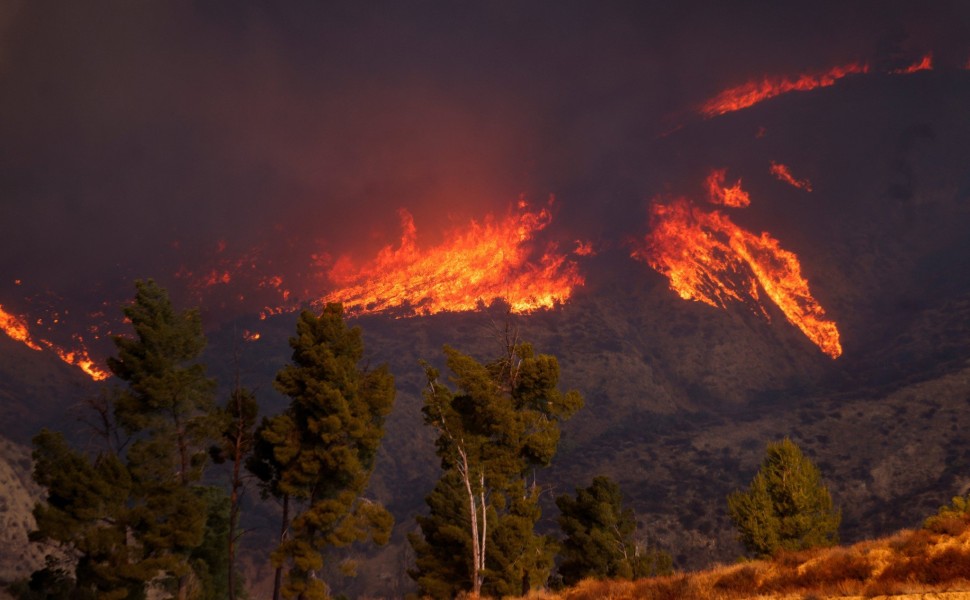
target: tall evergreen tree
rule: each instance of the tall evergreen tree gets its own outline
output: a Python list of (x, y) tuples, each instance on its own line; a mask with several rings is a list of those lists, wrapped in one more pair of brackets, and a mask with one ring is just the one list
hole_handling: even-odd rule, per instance
[(151, 280), (136, 282), (135, 300), (123, 310), (135, 331), (135, 338), (119, 336), (114, 339), (119, 355), (108, 359), (109, 369), (128, 386), (115, 402), (114, 410), (118, 422), (134, 439), (126, 454), (133, 485), (135, 535), (159, 570), (168, 574), (180, 600), (188, 597), (194, 578), (189, 556), (204, 540), (208, 509), (205, 496), (199, 485), (207, 458), (207, 449), (219, 434), (219, 414), (214, 402), (214, 382), (205, 376), (205, 366), (198, 360), (206, 342), (198, 310), (175, 311), (165, 290)]
[(424, 420), (439, 433), (436, 444), (444, 473), (427, 499), (430, 513), (417, 519), (422, 533), (408, 536), (416, 554), (416, 566), (410, 573), (424, 593), (436, 598), (451, 597), (462, 591), (500, 596), (521, 594), (546, 582), (552, 563), (553, 539), (535, 534), (534, 527), (540, 516), (538, 487), (527, 480), (537, 468), (549, 466), (558, 445), (561, 422), (571, 417), (582, 405), (582, 399), (576, 391), (564, 393), (558, 389), (559, 369), (556, 357), (535, 354), (531, 346), (509, 340), (502, 358), (484, 365), (450, 347), (445, 347), (446, 363), (453, 375), (454, 391), (439, 381), (439, 371), (426, 364), (427, 387), (425, 395)]
[[(165, 291), (150, 280), (137, 282), (135, 300), (123, 310), (135, 330), (135, 337), (115, 337), (119, 356), (109, 359), (109, 367), (127, 387), (90, 403), (96, 414), (96, 429), (106, 442), (107, 449), (92, 457), (71, 449), (60, 435), (44, 431), (35, 438), (35, 479), (47, 489), (48, 501), (35, 509), (38, 526), (34, 539), (58, 541), (77, 557), (74, 574), (75, 592), (79, 597), (136, 598), (144, 594), (146, 582), (153, 580), (176, 590), (179, 598), (202, 594), (204, 581), (193, 569), (192, 559), (206, 538), (209, 514), (215, 514), (208, 500), (216, 495), (200, 485), (208, 445), (216, 431), (217, 417), (212, 401), (213, 382), (205, 377), (204, 368), (197, 360), (205, 343), (197, 311), (175, 312)], [(124, 442), (114, 434), (120, 429), (129, 436)]]
[(564, 584), (571, 585), (585, 578), (635, 579), (670, 572), (671, 560), (669, 554), (642, 546), (636, 538), (637, 521), (632, 510), (623, 506), (619, 486), (608, 477), (600, 476), (594, 478), (591, 485), (584, 489), (577, 489), (575, 497), (565, 494), (555, 500), (560, 511), (559, 524), (566, 537), (562, 543), (561, 554), (563, 560), (558, 569)]
[(765, 457), (758, 472), (746, 491), (736, 491), (728, 497), (729, 513), (739, 532), (739, 538), (747, 550), (757, 556), (769, 556), (779, 549), (792, 550), (830, 546), (837, 543), (841, 512), (835, 508), (828, 490), (821, 480), (820, 471), (791, 439), (786, 438), (780, 442), (768, 444)]
[(393, 379), (385, 364), (371, 371), (360, 367), (364, 352), (360, 329), (347, 327), (340, 304), (328, 304), (319, 317), (305, 310), (297, 321), (297, 335), (290, 339), (293, 361), (278, 372), (275, 385), (277, 390), (290, 397), (291, 402), (285, 413), (269, 421), (260, 434), (273, 448), (273, 463), (279, 470), (274, 484), (278, 492), (294, 503), (288, 534), (274, 554), (274, 563), (287, 566), (287, 578), (282, 590), (283, 596), (312, 599), (328, 597), (329, 589), (317, 576), (324, 563), (324, 549), (370, 538), (379, 543), (387, 543), (393, 518), (381, 505), (362, 497), (370, 477), (384, 432), (384, 420), (391, 409), (395, 393)]

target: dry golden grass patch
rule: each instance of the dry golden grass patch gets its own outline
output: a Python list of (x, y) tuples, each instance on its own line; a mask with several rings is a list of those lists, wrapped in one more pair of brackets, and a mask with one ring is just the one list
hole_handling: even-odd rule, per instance
[(970, 523), (965, 519), (936, 526), (932, 529), (906, 530), (886, 538), (861, 542), (851, 546), (780, 553), (771, 559), (717, 567), (708, 570), (633, 581), (585, 580), (567, 590), (535, 592), (525, 598), (529, 600), (712, 600), (771, 599), (876, 598), (913, 594), (950, 599), (970, 597)]

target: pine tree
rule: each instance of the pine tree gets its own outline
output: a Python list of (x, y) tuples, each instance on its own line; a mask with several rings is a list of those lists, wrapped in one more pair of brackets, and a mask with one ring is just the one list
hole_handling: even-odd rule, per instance
[[(44, 431), (35, 438), (35, 480), (47, 489), (48, 501), (35, 509), (38, 526), (33, 539), (58, 542), (78, 558), (74, 567), (74, 594), (79, 597), (136, 598), (143, 596), (148, 580), (177, 591), (179, 598), (187, 598), (191, 590), (209, 593), (199, 587), (205, 578), (193, 570), (193, 558), (205, 541), (215, 506), (208, 503), (215, 494), (199, 484), (206, 459), (206, 449), (216, 432), (217, 417), (212, 400), (213, 382), (205, 377), (204, 367), (197, 359), (205, 343), (197, 310), (176, 312), (165, 291), (150, 280), (136, 282), (136, 297), (124, 310), (135, 332), (135, 337), (115, 337), (119, 356), (109, 359), (109, 368), (127, 387), (90, 403), (95, 413), (96, 432), (105, 440), (107, 448), (92, 456), (71, 449), (60, 435)], [(121, 431), (128, 435), (127, 441), (114, 434)], [(215, 560), (209, 555), (203, 562), (212, 564)]]
[(619, 486), (608, 477), (597, 476), (589, 487), (576, 490), (575, 497), (565, 494), (555, 500), (560, 511), (559, 526), (566, 535), (560, 553), (563, 558), (558, 570), (565, 584), (572, 585), (585, 578), (635, 579), (669, 572), (672, 561), (668, 553), (643, 547), (636, 538), (637, 523), (633, 510), (623, 507)]
[(840, 511), (834, 509), (829, 491), (822, 482), (819, 470), (790, 439), (786, 438), (780, 442), (768, 444), (765, 457), (758, 472), (745, 492), (733, 492), (728, 499), (729, 513), (739, 532), (739, 538), (747, 550), (757, 556), (769, 556), (779, 549), (792, 550), (830, 546), (838, 543), (838, 529), (841, 519)]
[(109, 369), (129, 387), (116, 400), (114, 410), (117, 421), (134, 440), (127, 452), (127, 466), (132, 478), (134, 534), (157, 569), (168, 574), (180, 600), (187, 597), (195, 576), (190, 563), (190, 554), (204, 541), (208, 511), (204, 492), (199, 484), (207, 458), (207, 449), (218, 435), (219, 415), (214, 402), (214, 382), (205, 376), (205, 367), (198, 359), (206, 343), (198, 310), (175, 311), (165, 290), (151, 280), (136, 282), (135, 300), (123, 310), (135, 331), (135, 338), (119, 336), (114, 339), (119, 355), (108, 359)]
[(293, 515), (289, 522), (289, 534), (273, 555), (274, 564), (287, 567), (289, 573), (281, 591), (285, 597), (327, 598), (329, 589), (316, 575), (323, 566), (325, 549), (371, 538), (378, 544), (387, 543), (393, 518), (381, 505), (362, 497), (370, 477), (384, 432), (384, 421), (392, 406), (395, 393), (393, 379), (385, 365), (373, 370), (362, 369), (363, 347), (360, 329), (346, 326), (340, 304), (329, 304), (320, 316), (304, 311), (297, 322), (297, 335), (290, 339), (293, 363), (278, 371), (275, 388), (292, 399), (288, 409), (261, 428), (260, 436), (272, 447), (272, 465), (279, 473), (270, 477), (277, 492), (293, 504)]
[(423, 411), (425, 423), (438, 431), (437, 450), (444, 473), (427, 499), (430, 515), (418, 517), (421, 533), (408, 536), (416, 555), (416, 567), (410, 571), (422, 592), (436, 598), (452, 597), (462, 590), (498, 596), (520, 595), (532, 588), (544, 584), (551, 569), (554, 539), (534, 533), (540, 515), (538, 487), (527, 480), (536, 469), (550, 465), (558, 445), (561, 422), (571, 417), (583, 404), (578, 392), (563, 393), (558, 389), (559, 369), (556, 358), (548, 355), (535, 355), (531, 346), (508, 341), (502, 358), (484, 365), (452, 348), (445, 347), (446, 363), (453, 376), (455, 392), (439, 381), (439, 371), (426, 364), (427, 387)]

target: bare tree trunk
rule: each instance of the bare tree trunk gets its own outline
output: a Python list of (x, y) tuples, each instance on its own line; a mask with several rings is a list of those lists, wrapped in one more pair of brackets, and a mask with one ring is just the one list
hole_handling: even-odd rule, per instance
[[(481, 474), (480, 487), (480, 506), (472, 488), (467, 455), (463, 447), (458, 446), (458, 451), (461, 461), (459, 472), (463, 480), (469, 500), (469, 510), (472, 541), (472, 555), (473, 560), (472, 573), (472, 592), (476, 597), (480, 595), (482, 585), (485, 562), (485, 552), (487, 528), (487, 518), (484, 494), (484, 473)], [(481, 530), (479, 530), (479, 507), (481, 512)]]

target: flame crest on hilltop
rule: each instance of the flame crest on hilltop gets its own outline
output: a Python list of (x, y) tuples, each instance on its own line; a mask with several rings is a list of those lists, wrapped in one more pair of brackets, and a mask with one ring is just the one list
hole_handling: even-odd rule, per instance
[(756, 235), (738, 226), (718, 210), (699, 207), (684, 197), (665, 203), (653, 203), (650, 215), (650, 231), (643, 244), (631, 254), (668, 278), (670, 288), (685, 300), (695, 300), (717, 308), (726, 308), (732, 302), (745, 304), (762, 317), (771, 320), (761, 293), (776, 304), (790, 322), (797, 327), (828, 356), (836, 359), (842, 352), (837, 324), (825, 317), (825, 311), (810, 293), (808, 282), (801, 274), (801, 266), (795, 254), (781, 247), (779, 241), (766, 232)]
[(931, 70), (933, 69), (933, 57), (932, 53), (928, 53), (919, 60), (906, 67), (893, 70), (889, 73), (894, 74), (911, 74), (922, 71)]
[(475, 310), (498, 300), (506, 301), (513, 312), (524, 313), (551, 308), (568, 300), (574, 288), (584, 283), (577, 264), (551, 244), (537, 253), (535, 235), (550, 224), (552, 216), (549, 206), (532, 211), (524, 201), (519, 201), (516, 209), (500, 220), (488, 215), (481, 223), (473, 221), (463, 230), (451, 230), (440, 245), (422, 249), (418, 244), (416, 227), (410, 212), (400, 210), (402, 233), (399, 244), (382, 248), (372, 260), (360, 266), (347, 256), (340, 257), (329, 271), (329, 278), (338, 287), (321, 298), (319, 302), (341, 302), (350, 313), (369, 313), (395, 311), (419, 315)]
[(801, 74), (795, 77), (780, 76), (776, 77), (767, 76), (759, 80), (753, 80), (741, 85), (726, 89), (700, 106), (699, 111), (704, 117), (709, 118), (743, 109), (780, 95), (795, 91), (805, 91), (833, 85), (839, 80), (850, 75), (869, 72), (868, 64), (853, 62), (820, 72)]

